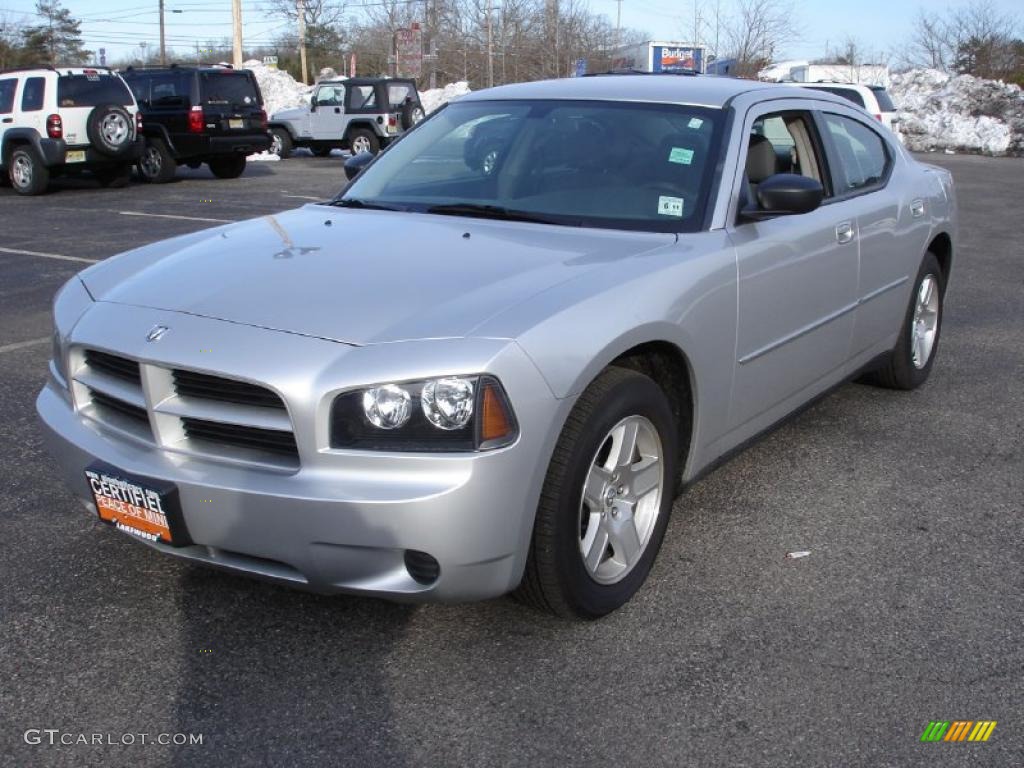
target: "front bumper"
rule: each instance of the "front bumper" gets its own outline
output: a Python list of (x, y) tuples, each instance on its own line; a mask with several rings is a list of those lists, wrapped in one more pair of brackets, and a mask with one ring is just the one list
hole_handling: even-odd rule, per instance
[[(98, 459), (131, 474), (172, 483), (177, 487), (185, 525), (194, 544), (182, 547), (142, 541), (167, 554), (319, 592), (369, 594), (405, 601), (457, 601), (489, 598), (512, 590), (521, 579), (537, 502), (553, 440), (551, 427), (570, 404), (553, 398), (534, 367), (515, 345), (505, 345), (490, 368), (505, 384), (520, 421), (521, 436), (514, 445), (493, 452), (439, 455), (350, 452), (309, 448), (302, 403), (289, 401), (303, 463), (295, 472), (269, 471), (200, 456), (186, 456), (157, 445), (131, 441), (83, 415), (73, 404), (69, 393), (53, 374), (36, 401), (47, 445), (70, 487), (96, 515), (83, 471)], [(216, 329), (249, 336), (250, 348), (262, 348), (289, 370), (287, 356), (316, 347), (345, 361), (343, 369), (374, 368), (373, 359), (382, 356), (379, 347), (358, 348), (271, 331), (233, 326), (206, 319), (175, 315), (175, 334), (180, 338)], [(438, 579), (426, 585), (415, 580), (405, 565), (406, 550), (428, 553), (441, 566)], [(149, 328), (155, 320), (169, 322), (171, 313), (122, 308), (122, 321)], [(173, 365), (194, 364), (167, 336), (169, 344), (158, 351)], [(87, 329), (77, 342), (91, 343)], [(310, 414), (323, 414), (318, 404)]]

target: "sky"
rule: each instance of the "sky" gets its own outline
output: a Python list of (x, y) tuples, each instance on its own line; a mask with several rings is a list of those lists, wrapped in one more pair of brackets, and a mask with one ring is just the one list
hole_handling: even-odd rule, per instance
[[(798, 39), (787, 45), (778, 58), (815, 58), (840, 45), (850, 35), (870, 51), (894, 51), (910, 34), (918, 7), (924, 7), (934, 14), (961, 4), (920, 0), (856, 0), (792, 0)], [(106, 49), (108, 60), (116, 59), (143, 43), (158, 48), (158, 0), (64, 0), (64, 5), (82, 22), (83, 38), (88, 50)], [(231, 37), (230, 0), (165, 0), (167, 46), (174, 49), (194, 51), (205, 43)], [(693, 28), (694, 0), (621, 0), (622, 26), (643, 29), (659, 39), (686, 42)], [(243, 34), (246, 46), (270, 41), (292, 26), (273, 12), (272, 0), (243, 0)], [(0, 0), (0, 18), (33, 20), (34, 0)], [(616, 0), (588, 0), (593, 11), (606, 14), (614, 25), (618, 5)], [(993, 0), (995, 7), (1004, 12), (1021, 13), (1021, 0)], [(706, 0), (697, 4), (710, 22), (716, 0)], [(376, 0), (349, 0), (350, 8)], [(707, 38), (714, 37), (713, 25), (705, 26)], [(727, 0), (720, 0), (725, 9), (732, 4)]]

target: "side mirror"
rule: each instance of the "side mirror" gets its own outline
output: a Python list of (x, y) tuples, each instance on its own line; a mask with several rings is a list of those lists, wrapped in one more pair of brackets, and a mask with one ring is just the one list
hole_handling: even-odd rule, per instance
[(375, 159), (375, 155), (369, 152), (362, 152), (349, 157), (344, 163), (344, 171), (347, 179), (351, 181), (371, 162)]
[(310, 105), (309, 108), (310, 112), (315, 112), (317, 109), (317, 102), (314, 96), (310, 101)]
[(819, 207), (824, 197), (824, 190), (820, 182), (814, 179), (796, 174), (781, 173), (770, 176), (757, 185), (757, 207), (750, 207), (740, 212), (743, 219), (757, 221), (781, 215), (793, 215), (811, 212)]

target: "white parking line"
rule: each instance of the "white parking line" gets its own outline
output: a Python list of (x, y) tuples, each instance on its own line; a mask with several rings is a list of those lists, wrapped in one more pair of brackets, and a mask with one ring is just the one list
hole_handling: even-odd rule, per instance
[(51, 341), (51, 336), (19, 342), (6, 345), (0, 346), (0, 354), (10, 351), (41, 344)]
[(282, 193), (282, 196), (289, 198), (309, 200), (318, 202), (324, 200), (324, 198), (320, 197), (301, 195)]
[(24, 255), (48, 258), (62, 260), (89, 263), (97, 263), (99, 259), (92, 259), (48, 253), (25, 250), (0, 247), (0, 252), (20, 255)]
[(234, 223), (234, 220), (228, 220), (216, 218), (208, 218), (179, 215), (151, 213), (130, 211), (118, 211), (120, 215), (161, 218), (179, 220), (217, 223)]

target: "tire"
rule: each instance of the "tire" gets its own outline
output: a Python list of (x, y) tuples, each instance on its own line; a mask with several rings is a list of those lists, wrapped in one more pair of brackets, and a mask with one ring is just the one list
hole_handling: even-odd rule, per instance
[(501, 158), (502, 143), (496, 141), (485, 142), (480, 151), (478, 167), (481, 172), (486, 176), (492, 176), (498, 168)]
[(45, 193), (49, 187), (50, 173), (37, 152), (30, 145), (19, 145), (12, 150), (8, 159), (8, 177), (14, 190), (19, 194), (27, 196), (39, 195)]
[(246, 156), (238, 153), (237, 155), (214, 158), (208, 161), (209, 168), (216, 177), (222, 179), (233, 179), (241, 176), (245, 169), (247, 163)]
[(137, 163), (138, 175), (142, 181), (150, 183), (167, 183), (175, 177), (177, 169), (177, 163), (162, 139), (156, 138), (151, 138), (146, 140), (142, 155)]
[(275, 127), (270, 130), (272, 142), (268, 152), (276, 154), (282, 159), (286, 159), (290, 156), (294, 147), (294, 143), (290, 134), (287, 129)]
[(421, 105), (408, 101), (402, 105), (400, 120), (403, 130), (408, 130), (424, 119), (425, 114)]
[(362, 128), (352, 129), (349, 135), (349, 144), (352, 154), (357, 154), (361, 152), (368, 152), (375, 155), (379, 152), (380, 144), (378, 137), (372, 131)]
[(128, 164), (106, 168), (97, 169), (92, 172), (102, 186), (108, 188), (122, 188), (128, 185), (130, 181), (132, 166)]
[[(892, 389), (911, 390), (923, 384), (928, 378), (937, 354), (941, 329), (945, 288), (945, 282), (936, 256), (929, 251), (924, 258), (916, 278), (908, 307), (896, 346), (885, 365), (870, 378), (877, 385)], [(934, 331), (929, 344), (926, 334), (915, 334), (915, 327), (925, 329), (933, 324)], [(926, 297), (922, 296), (926, 285), (931, 285), (931, 293)], [(919, 341), (922, 345), (915, 350), (915, 344)]]
[(97, 105), (90, 113), (86, 122), (86, 132), (91, 145), (100, 153), (113, 158), (123, 157), (131, 151), (135, 140), (135, 120), (124, 107), (114, 104)]
[[(631, 370), (613, 367), (602, 373), (580, 396), (568, 418), (554, 450), (542, 491), (523, 578), (514, 596), (522, 602), (563, 617), (591, 619), (605, 615), (626, 603), (644, 582), (661, 545), (673, 501), (679, 464), (678, 428), (666, 395), (651, 378)], [(611, 476), (593, 473), (598, 464), (614, 464), (622, 428), (635, 423), (646, 437), (636, 439), (641, 456), (656, 456), (652, 446), (657, 445), (660, 452), (660, 483), (631, 508), (638, 512), (635, 518), (629, 510), (635, 488), (630, 470), (619, 467)], [(635, 537), (633, 544), (634, 558), (626, 557), (627, 546), (615, 551), (632, 520)], [(584, 564), (585, 550), (597, 568)], [(585, 493), (585, 485), (598, 490)], [(590, 481), (603, 477), (596, 486)]]

